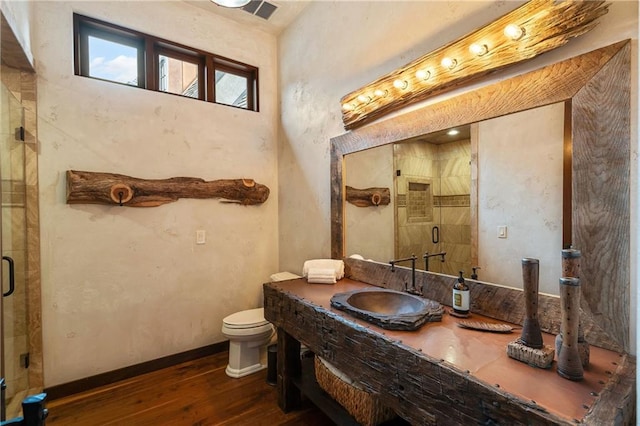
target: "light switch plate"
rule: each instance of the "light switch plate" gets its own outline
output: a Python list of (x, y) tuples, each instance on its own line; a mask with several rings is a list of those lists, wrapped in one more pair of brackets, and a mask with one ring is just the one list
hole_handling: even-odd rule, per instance
[(204, 230), (197, 230), (196, 233), (196, 244), (205, 244), (206, 242), (206, 231)]
[(507, 226), (498, 226), (497, 234), (498, 238), (506, 239), (507, 237)]

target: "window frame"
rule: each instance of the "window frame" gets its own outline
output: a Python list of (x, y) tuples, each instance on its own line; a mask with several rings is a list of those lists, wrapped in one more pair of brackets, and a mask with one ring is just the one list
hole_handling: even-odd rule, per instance
[(156, 80), (156, 90), (160, 92), (191, 98), (191, 97), (171, 92), (160, 90), (160, 79), (159, 68), (160, 56), (163, 56), (189, 63), (196, 65), (198, 69), (198, 97), (193, 99), (206, 100), (206, 81), (205, 58), (185, 53), (170, 47), (162, 46), (157, 45), (154, 50), (154, 58), (153, 56), (154, 67), (157, 71), (154, 76), (154, 80)]
[[(144, 88), (146, 84), (146, 76), (144, 70), (145, 51), (144, 40), (117, 26), (107, 27), (100, 22), (90, 18), (78, 19), (81, 16), (74, 14), (74, 70), (76, 75), (81, 75), (103, 81), (135, 87), (139, 87)], [(90, 36), (115, 43), (128, 46), (137, 50), (137, 86), (112, 80), (96, 77), (90, 75), (90, 67), (88, 46)]]
[[(215, 102), (216, 96), (216, 89), (215, 72), (219, 71), (241, 77), (245, 78), (247, 81), (247, 109), (253, 110), (253, 101), (254, 93), (253, 88), (251, 82), (251, 73), (247, 71), (236, 68), (229, 67), (218, 63), (212, 73), (213, 75), (212, 85), (213, 87), (213, 99)], [(230, 106), (235, 106), (230, 104), (222, 103), (218, 103), (220, 104)]]
[[(258, 68), (238, 61), (143, 33), (82, 15), (73, 13), (74, 26), (74, 74), (81, 76), (103, 81), (151, 90), (185, 98), (196, 99), (225, 106), (251, 111), (259, 112), (259, 93)], [(109, 41), (136, 48), (138, 52), (138, 82), (137, 86), (97, 77), (89, 75), (89, 65), (88, 36), (93, 36)], [(160, 90), (159, 55), (165, 56), (198, 65), (198, 99), (183, 95)], [(215, 74), (216, 70), (246, 78), (247, 84), (247, 107), (215, 102)]]

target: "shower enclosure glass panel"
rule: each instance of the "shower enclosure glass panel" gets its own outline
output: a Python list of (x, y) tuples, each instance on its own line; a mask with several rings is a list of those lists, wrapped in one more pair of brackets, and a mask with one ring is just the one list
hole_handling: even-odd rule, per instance
[(443, 263), (441, 255), (428, 258), (428, 270), (457, 276), (459, 270), (465, 271), (465, 277), (471, 273), (470, 179), (470, 143), (469, 134), (467, 130), (460, 139), (444, 142), (434, 136), (432, 141), (426, 136), (420, 139), (394, 144), (394, 156), (396, 203), (396, 243), (395, 258), (401, 258), (416, 255), (419, 260), (416, 264), (417, 268), (423, 269), (427, 267), (423, 258), (424, 254), (434, 255), (446, 252)]
[[(20, 410), (20, 402), (26, 394), (29, 387), (27, 370), (29, 361), (27, 322), (26, 281), (25, 271), (27, 247), (26, 243), (25, 192), (25, 146), (23, 140), (24, 110), (20, 103), (6, 87), (2, 84), (0, 97), (1, 107), (0, 154), (1, 202), (2, 219), (1, 223), (2, 263), (2, 331), (1, 348), (2, 360), (1, 373), (7, 386), (5, 393), (7, 407), (16, 406), (15, 410), (10, 408), (7, 412), (9, 419)], [(12, 399), (18, 403), (12, 404)]]

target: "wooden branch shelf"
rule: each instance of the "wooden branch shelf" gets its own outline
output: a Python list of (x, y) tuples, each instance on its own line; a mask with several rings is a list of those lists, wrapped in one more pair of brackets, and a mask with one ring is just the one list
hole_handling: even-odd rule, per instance
[(267, 186), (258, 183), (251, 179), (226, 179), (207, 181), (199, 178), (185, 177), (175, 177), (167, 179), (141, 179), (119, 174), (69, 170), (66, 175), (67, 179), (67, 204), (73, 204), (86, 203), (115, 205), (135, 207), (153, 207), (176, 201), (180, 198), (195, 198), (199, 199), (214, 198), (221, 198), (228, 202), (236, 203), (244, 205), (255, 205), (264, 203), (268, 198), (270, 190)]
[(390, 204), (390, 188), (375, 187), (363, 189), (354, 188), (350, 186), (346, 186), (346, 201), (358, 207), (384, 206)]

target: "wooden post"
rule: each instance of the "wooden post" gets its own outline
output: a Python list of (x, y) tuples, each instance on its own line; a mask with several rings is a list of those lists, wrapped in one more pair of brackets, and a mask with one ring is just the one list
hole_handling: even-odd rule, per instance
[(522, 343), (531, 348), (538, 349), (543, 347), (542, 335), (538, 319), (538, 307), (537, 303), (538, 299), (539, 275), (539, 259), (525, 258), (522, 261), (523, 286), (525, 301), (526, 315), (523, 326), (521, 337)]
[(564, 330), (562, 345), (558, 358), (558, 364), (557, 371), (559, 375), (570, 380), (578, 381), (583, 379), (583, 368), (578, 349), (579, 302), (580, 300), (580, 282), (579, 278), (567, 277), (569, 278), (560, 278), (560, 292), (562, 316), (562, 324), (561, 329)]
[(298, 408), (301, 400), (301, 392), (293, 382), (293, 377), (299, 377), (301, 373), (300, 343), (283, 329), (283, 328), (277, 327), (277, 379), (278, 405), (283, 412), (289, 412)]
[(553, 347), (544, 345), (542, 334), (538, 318), (538, 299), (539, 277), (539, 259), (525, 258), (522, 261), (523, 285), (523, 293), (525, 305), (525, 317), (521, 337), (515, 341), (511, 342), (507, 345), (507, 356), (540, 368), (549, 368), (553, 362), (555, 351)]
[[(564, 249), (562, 252), (562, 277), (569, 277), (580, 278), (580, 265), (581, 253), (579, 250), (571, 249)], [(583, 368), (585, 368), (589, 365), (590, 353), (589, 344), (585, 338), (582, 323), (583, 322), (579, 321), (578, 328), (578, 349)], [(559, 357), (561, 351), (564, 331), (561, 324), (561, 328), (559, 333), (556, 337), (555, 342), (556, 353)]]

